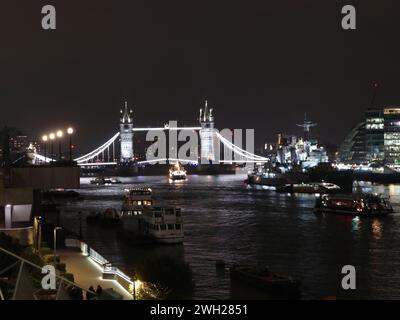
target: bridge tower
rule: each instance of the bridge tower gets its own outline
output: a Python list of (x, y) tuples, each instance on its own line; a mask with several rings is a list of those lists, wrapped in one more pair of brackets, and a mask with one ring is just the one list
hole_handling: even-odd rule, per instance
[(208, 107), (208, 103), (206, 99), (204, 109), (200, 109), (200, 113), (199, 120), (201, 126), (200, 133), (200, 141), (201, 153), (200, 151), (201, 159), (201, 163), (211, 163), (215, 161), (214, 144), (214, 118), (212, 114), (213, 109)]
[(129, 162), (134, 160), (133, 143), (133, 111), (128, 109), (128, 105), (126, 101), (125, 102), (124, 109), (120, 109), (120, 137), (121, 141), (120, 145), (121, 147), (120, 158), (120, 162)]

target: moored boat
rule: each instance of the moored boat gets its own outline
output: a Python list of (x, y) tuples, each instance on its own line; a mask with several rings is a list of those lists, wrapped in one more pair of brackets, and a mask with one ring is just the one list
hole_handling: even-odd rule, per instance
[(136, 188), (134, 189), (126, 189), (125, 191), (121, 214), (122, 227), (121, 234), (124, 238), (130, 240), (134, 243), (166, 243), (171, 244), (178, 243), (182, 243), (184, 238), (183, 227), (183, 223), (181, 215), (181, 209), (173, 207), (165, 207), (153, 206), (152, 191), (150, 188)]
[(230, 268), (230, 274), (231, 280), (237, 280), (265, 291), (273, 297), (278, 298), (290, 298), (299, 299), (301, 295), (301, 282), (298, 280), (291, 277), (278, 274), (271, 272), (268, 267), (260, 269), (242, 266), (234, 266)]
[(252, 172), (248, 173), (247, 179), (244, 182), (249, 185), (260, 186), (265, 186), (270, 187), (274, 189), (283, 187), (287, 185), (294, 184), (300, 184), (309, 181), (309, 177), (302, 171), (298, 170), (294, 170), (282, 172), (276, 168), (272, 167), (273, 168), (258, 167)]
[(316, 201), (314, 212), (319, 213), (323, 213), (344, 214), (362, 217), (377, 216), (384, 216), (393, 212), (393, 209), (389, 199), (383, 197), (377, 194), (337, 194), (333, 195), (321, 195)]
[(153, 202), (152, 197), (152, 188), (144, 187), (140, 188), (124, 189), (123, 205), (122, 203), (121, 213), (123, 217), (134, 215), (142, 214), (143, 209), (152, 206)]
[(175, 244), (182, 243), (184, 239), (183, 224), (181, 213), (181, 209), (173, 207), (153, 207), (145, 211), (142, 217), (144, 223), (142, 232), (155, 240), (155, 242), (169, 244)]
[(108, 208), (103, 212), (93, 212), (86, 217), (86, 220), (88, 224), (100, 223), (101, 224), (108, 227), (109, 226), (114, 226), (120, 222), (121, 215), (120, 214), (116, 209), (112, 208)]
[(289, 184), (287, 184), (282, 187), (277, 187), (276, 190), (277, 192), (300, 193), (318, 193), (322, 194), (332, 193), (336, 193), (340, 192), (341, 188), (337, 185), (332, 183), (326, 182), (316, 182), (312, 183)]
[(115, 178), (110, 178), (98, 177), (90, 181), (91, 184), (98, 185), (107, 185), (119, 184), (123, 183), (119, 180)]

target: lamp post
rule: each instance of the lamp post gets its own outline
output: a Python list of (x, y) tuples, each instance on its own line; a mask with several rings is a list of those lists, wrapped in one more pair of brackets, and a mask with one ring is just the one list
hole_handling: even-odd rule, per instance
[(54, 133), (50, 133), (49, 136), (51, 143), (51, 161), (55, 160), (54, 159), (54, 155), (53, 144), (55, 137), (56, 137)]
[(61, 148), (61, 139), (63, 136), (63, 131), (59, 130), (57, 132), (57, 137), (59, 140), (59, 152), (58, 157), (60, 161), (62, 157)]
[(57, 231), (63, 229), (60, 227), (55, 227), (54, 230), (54, 239), (53, 237), (54, 245), (54, 253), (53, 251), (54, 257), (54, 265), (56, 265), (56, 256), (57, 240)]
[(43, 135), (42, 138), (42, 140), (44, 145), (44, 149), (45, 165), (47, 162), (47, 145), (48, 137), (47, 135)]
[(70, 126), (67, 130), (67, 134), (69, 135), (69, 159), (72, 163), (72, 135), (74, 132), (73, 128), (71, 127)]

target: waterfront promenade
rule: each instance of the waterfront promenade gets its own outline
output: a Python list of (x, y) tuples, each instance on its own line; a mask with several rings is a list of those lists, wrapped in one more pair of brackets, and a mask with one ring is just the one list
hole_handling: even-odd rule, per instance
[(124, 300), (132, 300), (132, 297), (117, 281), (104, 279), (102, 277), (102, 272), (101, 267), (97, 264), (91, 259), (78, 250), (74, 248), (65, 248), (57, 251), (60, 256), (61, 262), (66, 264), (66, 270), (74, 275), (74, 279), (75, 283), (84, 288), (87, 289), (91, 286), (93, 286), (95, 290), (99, 284), (104, 290), (110, 288), (119, 294), (122, 295)]

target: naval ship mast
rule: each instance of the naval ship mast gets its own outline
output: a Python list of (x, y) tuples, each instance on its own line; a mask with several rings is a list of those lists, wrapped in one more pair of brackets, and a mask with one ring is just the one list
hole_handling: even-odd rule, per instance
[(310, 128), (315, 126), (318, 124), (316, 123), (311, 122), (313, 121), (307, 120), (307, 116), (305, 112), (304, 117), (304, 119), (303, 124), (297, 124), (297, 126), (302, 127), (304, 131), (304, 141), (309, 141), (310, 137)]

